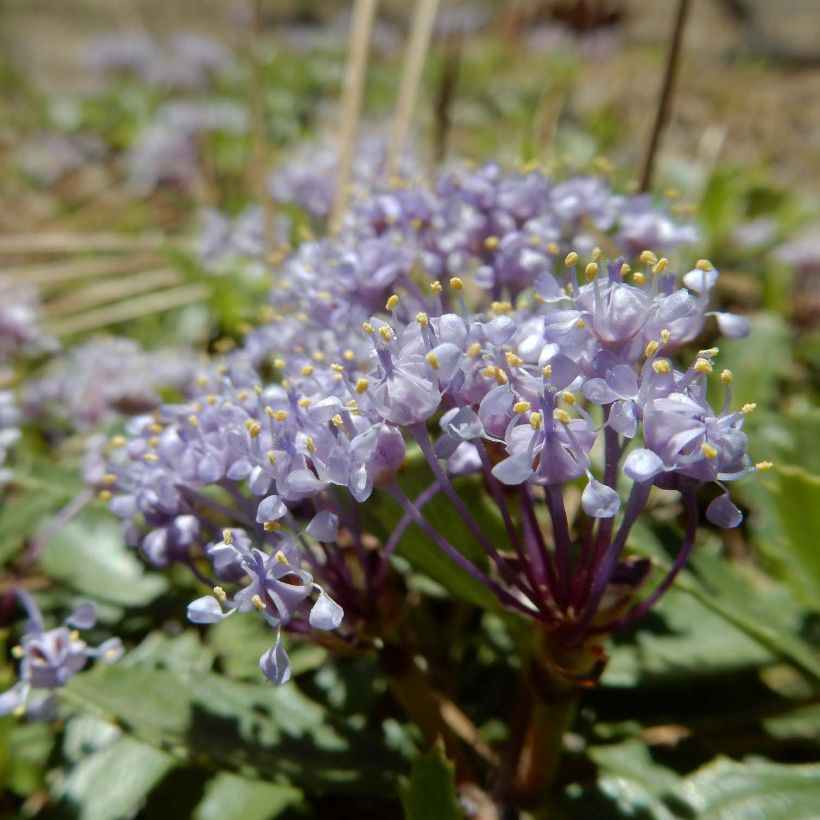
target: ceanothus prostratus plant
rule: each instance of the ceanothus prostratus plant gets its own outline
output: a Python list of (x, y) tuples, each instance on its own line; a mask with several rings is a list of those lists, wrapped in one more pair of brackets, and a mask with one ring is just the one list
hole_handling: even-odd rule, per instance
[[(271, 648), (260, 660), (261, 671), (273, 682), (285, 682), (292, 672), (279, 636), (282, 628), (343, 647), (372, 635), (384, 613), (379, 604), (391, 584), (391, 559), (406, 529), (414, 523), (454, 562), (510, 609), (535, 624), (568, 677), (601, 672), (568, 659), (648, 610), (671, 584), (692, 550), (700, 520), (696, 493), (707, 483), (718, 490), (705, 515), (716, 526), (734, 527), (742, 520), (725, 484), (769, 465), (750, 462), (742, 427), (753, 406), (733, 407), (730, 371), (717, 372), (717, 347), (688, 352), (712, 320), (728, 336), (743, 336), (749, 327), (743, 317), (708, 310), (718, 271), (703, 259), (681, 277), (670, 271), (668, 259), (642, 246), (669, 253), (694, 235), (647, 198), (616, 196), (602, 180), (583, 176), (556, 183), (536, 170), (510, 174), (488, 167), (445, 174), (434, 190), (404, 183), (357, 199), (338, 235), (302, 243), (275, 271), (267, 322), (249, 335), (244, 346), (202, 372), (196, 398), (135, 419), (115, 441), (101, 489), (113, 512), (125, 521), (128, 540), (153, 566), (188, 565), (212, 590), (189, 605), (188, 619), (201, 625), (255, 610), (277, 632)], [(677, 558), (667, 576), (640, 597), (635, 592), (648, 582), (650, 563), (625, 555), (626, 542), (654, 487), (678, 491), (687, 520)], [(489, 560), (480, 567), (427, 520), (423, 507), (441, 494)], [(507, 532), (504, 544), (490, 541), (458, 490), (459, 477), (477, 473)], [(384, 543), (375, 543), (365, 524), (367, 507), (386, 495), (399, 505), (402, 516)], [(430, 485), (415, 498), (407, 497), (398, 478), (410, 458), (424, 460)], [(726, 386), (723, 406), (714, 409), (706, 395), (712, 372)], [(580, 487), (583, 516), (573, 522), (565, 502), (571, 485)]]

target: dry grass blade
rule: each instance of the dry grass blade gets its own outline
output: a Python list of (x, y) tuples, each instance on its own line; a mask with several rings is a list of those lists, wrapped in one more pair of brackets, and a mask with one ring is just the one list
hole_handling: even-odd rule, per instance
[(389, 181), (395, 174), (399, 157), (403, 149), (412, 114), (431, 37), (439, 0), (418, 0), (405, 56), (388, 147), (386, 166), (386, 173)]
[(123, 257), (107, 257), (53, 262), (4, 268), (0, 274), (0, 285), (32, 285), (45, 288), (79, 280), (96, 278), (102, 276), (117, 276), (127, 274), (137, 270), (151, 268), (160, 263), (161, 259), (157, 254), (141, 254)]
[(337, 176), (337, 189), (330, 222), (331, 230), (338, 230), (347, 204), (351, 179), (353, 157), (361, 109), (369, 48), (374, 18), (379, 0), (356, 0), (353, 15), (351, 37), (346, 67), (343, 94), (339, 162)]
[(121, 322), (203, 301), (209, 297), (209, 289), (203, 285), (194, 284), (182, 286), (135, 297), (118, 303), (87, 311), (48, 323), (46, 327), (47, 332), (57, 336), (66, 336), (98, 329)]
[(14, 234), (0, 234), (0, 254), (20, 254), (51, 253), (57, 254), (68, 253), (144, 251), (161, 249), (167, 242), (167, 238), (159, 234), (146, 234), (135, 236), (117, 234), (63, 233), (52, 233)]
[(125, 278), (99, 280), (93, 284), (76, 290), (65, 296), (52, 300), (46, 304), (46, 313), (49, 317), (57, 318), (105, 304), (123, 298), (150, 292), (158, 288), (180, 284), (183, 280), (181, 274), (168, 268), (141, 272)]

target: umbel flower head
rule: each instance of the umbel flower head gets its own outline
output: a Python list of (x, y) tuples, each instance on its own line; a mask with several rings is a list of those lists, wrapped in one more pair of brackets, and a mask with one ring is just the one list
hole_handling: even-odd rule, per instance
[[(201, 577), (239, 583), (233, 596), (222, 590), (194, 603), (188, 615), (199, 622), (217, 620), (237, 610), (258, 609), (277, 631), (338, 630), (341, 640), (357, 641), (358, 624), (377, 618), (392, 554), (409, 524), (418, 525), (446, 555), (508, 607), (540, 625), (555, 645), (574, 648), (641, 615), (667, 590), (692, 549), (700, 517), (696, 493), (706, 483), (719, 489), (706, 515), (716, 526), (736, 526), (742, 517), (728, 495), (726, 483), (769, 465), (750, 463), (742, 423), (754, 407), (732, 408), (731, 372), (716, 372), (718, 348), (689, 349), (714, 323), (727, 335), (744, 335), (749, 325), (742, 317), (708, 310), (718, 272), (704, 259), (681, 278), (670, 271), (668, 259), (645, 250), (632, 268), (622, 257), (609, 263), (595, 246), (583, 264), (575, 251), (559, 256), (568, 225), (574, 237), (615, 225), (622, 204), (585, 178), (556, 186), (538, 174), (503, 175), (495, 166), (444, 179), (437, 194), (405, 188), (374, 195), (357, 205), (339, 239), (306, 242), (286, 260), (271, 296), (270, 319), (237, 350), (201, 375), (199, 396), (184, 405), (169, 405), (131, 423), (127, 437), (115, 442), (105, 482), (112, 510), (126, 521), (128, 539), (154, 565), (195, 564)], [(647, 581), (649, 564), (624, 555), (627, 538), (655, 486), (680, 492), (687, 521), (678, 557), (667, 577), (638, 603), (635, 590)], [(438, 494), (447, 499), (464, 531), (487, 554), (489, 570), (474, 564), (425, 518), (423, 506)], [(507, 543), (492, 543), (458, 492), (458, 476), (476, 472), (505, 525)], [(385, 543), (373, 545), (359, 506), (386, 496), (397, 502), (403, 515)], [(410, 443), (429, 468), (430, 484), (417, 498), (406, 497), (397, 480)], [(287, 679), (279, 638), (262, 666), (272, 680)], [(581, 486), (581, 517), (570, 520), (563, 493), (572, 483)], [(705, 391), (709, 378), (719, 378), (726, 390), (722, 408), (711, 408)], [(222, 533), (226, 520), (243, 533), (229, 543)]]
[(112, 638), (95, 648), (89, 647), (82, 639), (78, 631), (92, 628), (97, 618), (92, 604), (82, 604), (58, 627), (46, 630), (41, 613), (28, 594), (18, 588), (15, 593), (29, 616), (26, 627), (18, 645), (12, 649), (12, 654), (19, 662), (19, 680), (9, 690), (0, 695), (0, 715), (12, 714), (25, 715), (37, 719), (49, 719), (56, 714), (56, 702), (53, 692), (66, 684), (72, 676), (84, 668), (89, 659), (97, 659), (104, 663), (114, 663), (121, 657), (123, 649), (119, 638)]

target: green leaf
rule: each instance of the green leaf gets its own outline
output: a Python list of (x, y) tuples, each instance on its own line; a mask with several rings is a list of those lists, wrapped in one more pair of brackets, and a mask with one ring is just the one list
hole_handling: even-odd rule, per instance
[(427, 754), (418, 755), (413, 762), (409, 783), (401, 789), (401, 798), (406, 820), (459, 820), (465, 816), (458, 802), (454, 780), (455, 773), (454, 766), (446, 757), (443, 745), (439, 740)]
[(166, 587), (166, 580), (157, 573), (148, 573), (137, 557), (125, 547), (118, 523), (114, 520), (86, 515), (71, 521), (53, 538), (41, 559), (41, 566), (50, 577), (64, 583), (82, 595), (105, 602), (125, 606), (144, 606), (159, 596)]
[(778, 467), (770, 478), (765, 479), (775, 501), (775, 509), (779, 522), (778, 555), (790, 583), (798, 592), (801, 598), (815, 609), (820, 611), (820, 552), (818, 541), (820, 530), (820, 476), (810, 474), (798, 467)]
[(171, 756), (124, 735), (107, 747), (84, 757), (71, 769), (65, 778), (55, 790), (55, 795), (60, 802), (81, 820), (116, 820), (133, 815), (153, 788), (176, 766), (176, 762)]
[(212, 779), (207, 786), (205, 795), (194, 812), (194, 820), (227, 820), (231, 818), (240, 818), (244, 820), (268, 820), (279, 816), (289, 808), (298, 807), (304, 802), (301, 791), (289, 787), (251, 780), (223, 772)]
[(229, 680), (211, 673), (186, 673), (174, 670), (124, 666), (100, 667), (76, 676), (59, 693), (66, 702), (114, 722), (136, 738), (179, 759), (198, 762), (206, 766), (296, 785), (338, 791), (354, 790), (361, 779), (373, 793), (390, 791), (399, 762), (380, 742), (360, 730), (355, 731), (329, 715), (319, 704), (306, 698), (293, 684), (277, 687), (266, 682), (254, 685)]
[(719, 759), (704, 767), (684, 782), (677, 791), (677, 795), (691, 810), (694, 815), (702, 820), (723, 820), (727, 818), (777, 817), (792, 820), (816, 820), (820, 803), (820, 764), (784, 765), (754, 758), (742, 763), (726, 759)]

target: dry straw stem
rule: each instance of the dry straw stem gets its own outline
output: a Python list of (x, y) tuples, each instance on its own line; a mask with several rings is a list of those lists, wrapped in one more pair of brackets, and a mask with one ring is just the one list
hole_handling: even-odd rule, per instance
[(69, 317), (48, 323), (46, 331), (57, 336), (65, 336), (99, 329), (120, 322), (196, 303), (207, 299), (209, 295), (208, 288), (202, 285), (186, 285), (138, 296), (128, 300), (76, 314)]
[(648, 191), (651, 184), (656, 156), (660, 146), (661, 137), (669, 118), (677, 73), (683, 34), (690, 6), (690, 0), (679, 0), (665, 67), (663, 81), (658, 101), (651, 135), (644, 162), (639, 189), (642, 193)]
[(108, 277), (125, 275), (134, 271), (155, 268), (162, 260), (157, 254), (139, 254), (133, 256), (84, 259), (5, 267), (0, 275), (0, 286), (9, 285), (35, 285), (42, 288), (57, 287), (64, 284), (104, 276)]
[(353, 13), (351, 35), (346, 67), (343, 92), (339, 162), (337, 174), (337, 189), (330, 222), (331, 230), (338, 231), (346, 207), (350, 188), (353, 157), (361, 110), (370, 41), (378, 0), (356, 0)]
[(388, 180), (394, 177), (397, 169), (397, 163), (403, 149), (413, 111), (430, 42), (439, 0), (418, 0), (416, 7), (404, 61), (388, 147), (386, 162), (386, 172)]
[(142, 251), (161, 249), (167, 241), (161, 234), (148, 234), (133, 236), (119, 234), (93, 233), (41, 233), (0, 234), (0, 254), (6, 255), (27, 254), (46, 254)]
[(105, 279), (99, 280), (88, 286), (78, 289), (63, 297), (52, 300), (46, 304), (46, 315), (56, 318), (116, 301), (120, 299), (154, 291), (158, 288), (181, 284), (183, 280), (181, 274), (171, 269), (163, 268), (135, 273), (126, 278)]

